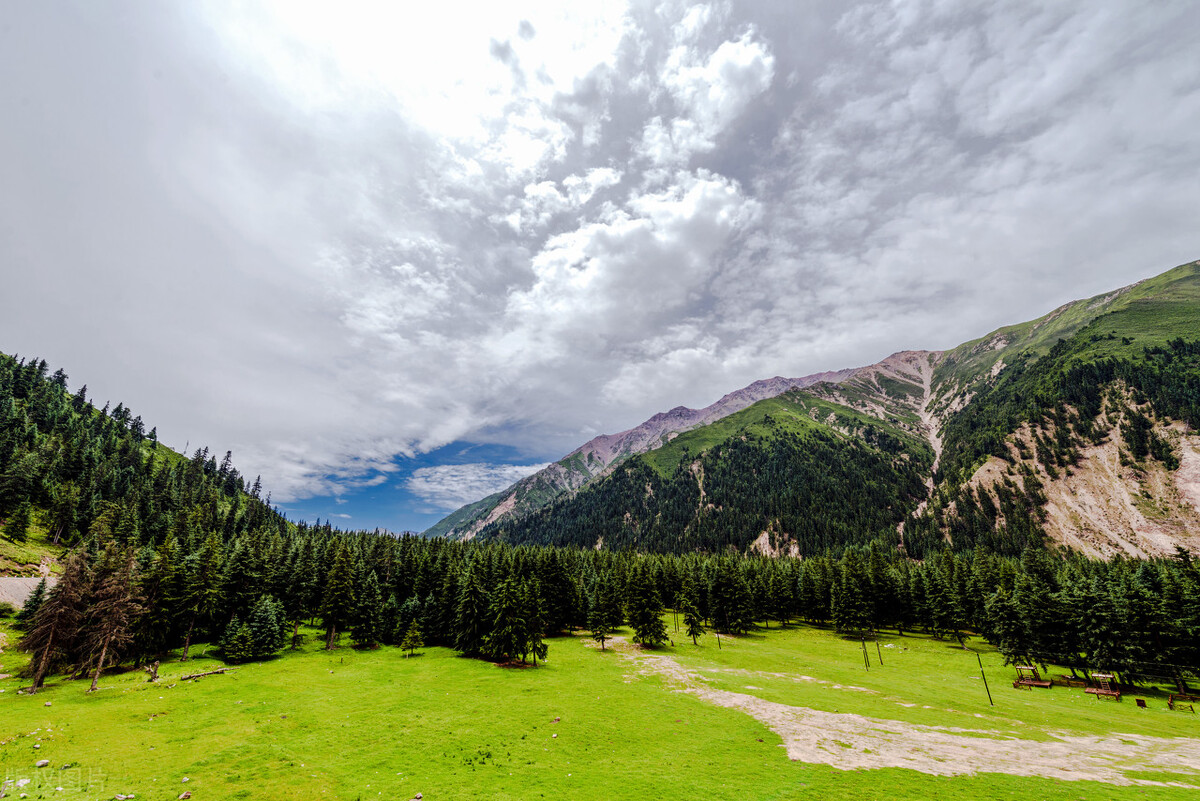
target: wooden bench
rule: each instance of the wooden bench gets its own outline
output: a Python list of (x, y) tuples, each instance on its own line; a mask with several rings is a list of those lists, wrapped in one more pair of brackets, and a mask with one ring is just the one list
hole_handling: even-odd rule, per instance
[(1115, 689), (1100, 687), (1087, 687), (1084, 692), (1096, 695), (1098, 699), (1101, 698), (1110, 698), (1117, 701), (1121, 700), (1121, 692)]
[(1189, 711), (1195, 713), (1193, 704), (1197, 701), (1200, 701), (1200, 695), (1188, 694), (1169, 694), (1168, 706), (1171, 710), (1182, 709), (1186, 708)]
[(1029, 666), (1014, 666), (1018, 674), (1018, 678), (1013, 684), (1014, 688), (1022, 689), (1026, 689), (1034, 687), (1049, 688), (1053, 685), (1051, 680), (1043, 680), (1035, 667)]
[(1019, 680), (1013, 682), (1014, 687), (1033, 688), (1031, 687), (1049, 688), (1053, 686), (1053, 682), (1048, 680), (1019, 679)]
[(1088, 686), (1088, 682), (1082, 678), (1069, 676), (1060, 674), (1058, 678), (1054, 680), (1060, 684), (1069, 687), (1084, 687)]

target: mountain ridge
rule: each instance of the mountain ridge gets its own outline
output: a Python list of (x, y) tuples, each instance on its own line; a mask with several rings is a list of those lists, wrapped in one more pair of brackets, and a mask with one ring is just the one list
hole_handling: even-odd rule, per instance
[(516, 482), (508, 488), (461, 507), (425, 531), (422, 535), (470, 539), (482, 529), (510, 515), (531, 511), (564, 494), (576, 491), (632, 455), (653, 450), (681, 432), (719, 420), (745, 408), (760, 400), (778, 396), (793, 388), (844, 381), (862, 370), (876, 367), (870, 366), (820, 372), (797, 378), (775, 377), (757, 380), (737, 390), (727, 393), (713, 403), (699, 409), (680, 406), (655, 414), (639, 425), (613, 434), (598, 435), (545, 468)]
[[(930, 510), (944, 526), (944, 514), (957, 514), (956, 502), (945, 499), (946, 487), (935, 487), (945, 479), (968, 483), (984, 464), (966, 465), (952, 455), (950, 467), (968, 472), (956, 478), (941, 475), (945, 426), (1004, 376), (1035, 363), (1062, 341), (1076, 341), (1086, 333), (1088, 343), (1075, 349), (1091, 358), (1126, 358), (1140, 347), (1161, 347), (1171, 338), (1200, 328), (1200, 263), (1190, 262), (1151, 278), (1087, 298), (1066, 303), (1033, 320), (1004, 327), (945, 351), (899, 351), (871, 365), (812, 374), (795, 380), (779, 376), (756, 381), (699, 410), (680, 406), (653, 416), (639, 426), (614, 434), (595, 437), (546, 469), (447, 517), (425, 534), (470, 538), (487, 531), (489, 537), (513, 529), (514, 522), (548, 507), (561, 504), (610, 475), (633, 456), (641, 456), (663, 478), (685, 466), (679, 455), (714, 448), (738, 432), (730, 419), (767, 400), (800, 390), (805, 398), (794, 400), (827, 434), (875, 439), (909, 435), (920, 439), (932, 453), (926, 496), (912, 511), (915, 520)], [(1054, 539), (1067, 542), (1080, 541), (1077, 532), (1063, 531), (1062, 512), (1055, 512)], [(691, 451), (663, 447), (675, 441), (686, 442)], [(746, 425), (759, 426), (761, 415), (746, 417)], [(961, 425), (954, 446), (961, 452)], [(906, 524), (896, 526), (902, 537)], [(1189, 466), (1196, 461), (1184, 453)]]

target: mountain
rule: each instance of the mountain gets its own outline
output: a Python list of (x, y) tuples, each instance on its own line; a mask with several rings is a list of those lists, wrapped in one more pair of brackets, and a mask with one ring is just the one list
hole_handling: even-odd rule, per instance
[(1194, 342), (1200, 329), (1200, 263), (1189, 263), (1146, 281), (1060, 307), (1033, 321), (1005, 327), (946, 352), (911, 351), (894, 354), (874, 365), (795, 379), (761, 380), (699, 411), (678, 407), (624, 433), (596, 438), (553, 465), (506, 490), (458, 511), (426, 533), (453, 537), (671, 551), (727, 549), (808, 553), (882, 538), (918, 557), (946, 546), (1017, 554), (1030, 544), (1050, 542), (1096, 555), (1169, 555), (1178, 546), (1200, 551), (1200, 371)]
[(485, 527), (503, 519), (521, 516), (542, 507), (565, 494), (575, 491), (629, 456), (657, 448), (679, 433), (720, 419), (763, 399), (777, 396), (794, 387), (805, 387), (822, 381), (839, 381), (852, 374), (854, 370), (840, 370), (791, 379), (778, 377), (758, 381), (724, 396), (713, 404), (698, 410), (681, 406), (655, 415), (637, 427), (615, 434), (596, 437), (547, 467), (517, 482), (507, 489), (461, 508), (427, 530), (423, 535), (470, 539)]

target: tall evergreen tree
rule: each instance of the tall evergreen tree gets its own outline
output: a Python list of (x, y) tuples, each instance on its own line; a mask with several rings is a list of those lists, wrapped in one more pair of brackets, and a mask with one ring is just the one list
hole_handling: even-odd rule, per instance
[(55, 661), (71, 651), (78, 639), (80, 622), (84, 613), (84, 598), (92, 582), (92, 571), (89, 556), (85, 550), (75, 550), (68, 558), (59, 581), (50, 591), (34, 616), (29, 630), (19, 643), (19, 647), (32, 655), (29, 669), (33, 680), (29, 692), (35, 693), (43, 686), (44, 681)]
[(356, 608), (356, 597), (354, 584), (355, 574), (353, 557), (345, 543), (339, 541), (336, 546), (333, 562), (327, 577), (320, 612), (326, 631), (326, 650), (332, 650), (335, 646), (337, 637), (342, 629), (349, 623)]
[(119, 546), (111, 542), (101, 557), (97, 567), (92, 592), (84, 619), (83, 637), (87, 663), (92, 666), (92, 680), (89, 692), (97, 690), (100, 675), (114, 656), (132, 640), (136, 617), (144, 611), (138, 593), (135, 552), (128, 546)]
[(600, 643), (603, 651), (605, 642), (624, 621), (617, 589), (609, 570), (598, 573), (593, 586), (590, 603), (588, 623), (592, 638)]
[(455, 649), (469, 656), (477, 656), (484, 652), (490, 631), (489, 601), (476, 565), (468, 567), (460, 586), (455, 628), (456, 632)]
[(490, 630), (485, 641), (485, 653), (491, 658), (499, 660), (511, 659), (528, 651), (528, 611), (524, 606), (520, 584), (515, 577), (510, 577), (501, 582), (489, 605), (488, 616), (491, 622)]
[(352, 641), (359, 646), (376, 647), (382, 637), (381, 626), (381, 614), (382, 610), (381, 595), (378, 581), (373, 570), (367, 570), (359, 593), (352, 634)]
[(658, 647), (668, 640), (668, 632), (661, 616), (665, 610), (646, 566), (643, 562), (634, 568), (626, 592), (626, 615), (630, 625), (633, 629), (633, 641), (649, 647)]

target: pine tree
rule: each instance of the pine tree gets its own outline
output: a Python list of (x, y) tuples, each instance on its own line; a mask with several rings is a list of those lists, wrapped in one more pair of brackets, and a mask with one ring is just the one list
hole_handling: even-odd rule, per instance
[(424, 646), (420, 629), (418, 622), (415, 619), (410, 625), (400, 645), (401, 649), (409, 652), (408, 656), (413, 655), (414, 650)]
[(87, 552), (80, 548), (68, 557), (59, 581), (50, 591), (34, 616), (29, 631), (18, 644), (21, 649), (31, 654), (30, 671), (33, 679), (29, 692), (34, 694), (41, 688), (50, 669), (59, 658), (73, 650), (80, 634), (79, 629), (84, 610), (84, 596), (92, 582), (92, 570)]
[(261, 659), (273, 655), (283, 648), (288, 636), (288, 625), (283, 607), (276, 599), (269, 595), (265, 595), (256, 602), (246, 623), (250, 635), (251, 645), (251, 655), (253, 659)]
[(988, 598), (985, 608), (989, 626), (994, 634), (992, 642), (1005, 658), (1005, 664), (1028, 664), (1030, 651), (1025, 624), (1021, 617), (1020, 611), (1012, 596), (1005, 587), (1001, 586)]
[(37, 611), (44, 602), (46, 597), (46, 581), (43, 577), (35, 587), (34, 591), (28, 596), (20, 611), (15, 617), (14, 624), (17, 629), (26, 630), (30, 627)]
[(356, 600), (354, 584), (355, 573), (353, 558), (344, 542), (338, 541), (334, 558), (327, 577), (320, 612), (326, 631), (326, 650), (332, 650), (335, 646), (337, 636), (342, 628), (349, 622), (356, 607)]
[(611, 637), (613, 632), (623, 624), (623, 618), (619, 598), (610, 572), (606, 571), (598, 575), (593, 586), (588, 621), (592, 638), (600, 643), (603, 651), (605, 641)]
[(352, 639), (355, 644), (368, 647), (377, 647), (381, 636), (381, 595), (378, 581), (373, 570), (368, 569), (366, 578), (360, 590), (352, 633)]
[(527, 654), (532, 656), (533, 663), (536, 668), (539, 659), (545, 660), (549, 649), (544, 641), (546, 626), (545, 602), (542, 595), (540, 582), (536, 580), (524, 581), (521, 588), (522, 605), (526, 611), (526, 628), (522, 653), (522, 662)]
[(633, 641), (649, 647), (658, 647), (668, 640), (668, 635), (666, 626), (662, 619), (664, 608), (644, 563), (637, 566), (632, 573), (627, 590), (626, 603), (626, 615), (633, 630)]
[(208, 536), (198, 552), (185, 563), (185, 576), (180, 586), (181, 595), (173, 601), (181, 608), (187, 610), (188, 621), (181, 661), (187, 661), (193, 634), (197, 625), (205, 625), (211, 620), (222, 600), (220, 579), (222, 564), (222, 550), (219, 538), (213, 531)]
[(28, 500), (22, 500), (7, 522), (4, 531), (7, 538), (16, 543), (22, 543), (26, 542), (32, 514), (32, 507)]
[(489, 605), (488, 616), (491, 622), (491, 629), (485, 641), (485, 653), (491, 658), (498, 660), (512, 659), (521, 654), (528, 652), (528, 610), (524, 608), (520, 584), (515, 577), (510, 577), (501, 582)]
[(89, 692), (94, 692), (98, 687), (99, 678), (111, 658), (116, 656), (118, 663), (121, 651), (132, 639), (134, 622), (144, 610), (138, 592), (135, 555), (133, 549), (110, 543), (101, 557), (83, 625), (83, 639), (88, 663), (94, 668)]
[(694, 645), (698, 645), (698, 637), (703, 635), (706, 631), (703, 625), (702, 619), (698, 611), (690, 599), (685, 596), (683, 600), (683, 619), (686, 630), (686, 634), (693, 639)]
[(858, 633), (870, 629), (872, 612), (872, 607), (865, 595), (864, 587), (869, 579), (857, 552), (847, 551), (841, 563), (841, 568), (833, 589), (832, 606), (832, 615), (837, 630), (842, 633)]
[(468, 567), (460, 587), (455, 626), (455, 649), (469, 656), (477, 656), (484, 652), (488, 636), (491, 632), (488, 597), (480, 578), (477, 564)]
[(225, 661), (238, 664), (250, 661), (254, 658), (254, 637), (249, 625), (241, 622), (235, 614), (226, 628), (220, 643), (220, 647)]
[(399, 623), (399, 607), (394, 596), (389, 593), (381, 608), (379, 620), (380, 641), (388, 645), (395, 645), (399, 643), (397, 636), (397, 630)]

